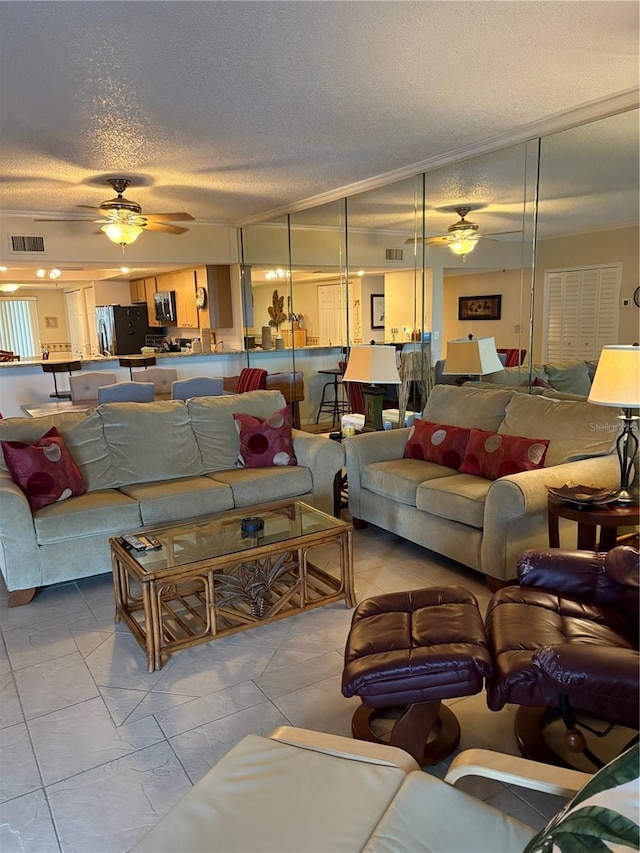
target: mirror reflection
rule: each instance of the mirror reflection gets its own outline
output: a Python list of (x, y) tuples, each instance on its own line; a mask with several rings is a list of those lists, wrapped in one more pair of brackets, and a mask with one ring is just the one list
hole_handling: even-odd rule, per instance
[[(433, 382), (475, 381), (519, 385), (539, 394), (535, 379), (547, 376), (544, 366), (574, 360), (593, 363), (605, 343), (630, 343), (637, 338), (638, 318), (633, 296), (638, 280), (638, 113), (637, 109), (448, 166), (242, 230), (244, 261), (251, 274), (250, 303), (245, 331), (250, 356), (267, 357), (261, 345), (262, 326), (270, 322), (275, 298), (281, 299), (284, 318), (275, 332), (293, 367), (302, 368), (307, 386), (306, 419), (313, 423), (322, 401), (323, 382), (319, 372), (342, 362), (349, 347), (368, 344), (396, 346), (398, 353), (419, 351), (407, 383), (415, 410), (420, 411)], [(493, 337), (504, 371), (452, 377), (442, 373), (449, 339)], [(393, 403), (400, 408), (407, 402), (401, 388)], [(567, 383), (564, 393), (581, 393), (586, 389)]]

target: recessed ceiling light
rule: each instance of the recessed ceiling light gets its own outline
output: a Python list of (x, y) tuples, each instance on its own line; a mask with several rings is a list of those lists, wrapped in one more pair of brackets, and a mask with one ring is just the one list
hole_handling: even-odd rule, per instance
[(119, 271), (125, 274), (130, 272), (130, 268), (126, 267), (121, 267)]
[(8, 271), (8, 267), (4, 266), (0, 266), (0, 272), (4, 272)]

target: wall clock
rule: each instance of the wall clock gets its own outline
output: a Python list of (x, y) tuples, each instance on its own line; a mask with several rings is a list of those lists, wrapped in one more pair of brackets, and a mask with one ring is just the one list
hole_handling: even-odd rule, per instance
[(198, 309), (202, 309), (206, 307), (207, 299), (207, 290), (201, 286), (196, 289), (196, 306)]
[(636, 306), (640, 307), (640, 286), (639, 286), (635, 289), (633, 298)]

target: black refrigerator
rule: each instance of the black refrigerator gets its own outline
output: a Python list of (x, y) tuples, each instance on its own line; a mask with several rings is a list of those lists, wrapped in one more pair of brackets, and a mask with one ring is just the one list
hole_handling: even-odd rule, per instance
[(96, 307), (98, 338), (100, 353), (104, 355), (116, 355), (120, 356), (140, 354), (147, 335), (158, 333), (158, 328), (149, 328), (147, 306), (141, 303), (140, 305), (122, 306), (116, 305), (102, 306)]

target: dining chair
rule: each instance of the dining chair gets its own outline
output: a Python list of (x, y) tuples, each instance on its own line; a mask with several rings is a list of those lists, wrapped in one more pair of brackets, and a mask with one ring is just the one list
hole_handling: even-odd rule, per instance
[(79, 376), (69, 376), (69, 385), (72, 403), (87, 400), (96, 400), (98, 395), (98, 388), (105, 385), (110, 385), (117, 382), (117, 378), (115, 373), (95, 372), (81, 373)]
[(243, 368), (239, 376), (236, 393), (243, 393), (254, 390), (262, 390), (266, 389), (267, 371), (263, 369), (253, 368)]
[(169, 397), (171, 393), (171, 389), (172, 383), (178, 379), (177, 370), (170, 368), (163, 368), (154, 367), (138, 372), (133, 376), (133, 382), (144, 383), (153, 383), (156, 394), (160, 394)]
[(121, 382), (110, 385), (100, 386), (97, 390), (97, 399), (99, 404), (114, 402), (152, 402), (154, 399), (154, 386), (152, 382), (130, 382)]
[(197, 376), (174, 381), (171, 386), (171, 400), (186, 400), (194, 397), (209, 396), (218, 396), (222, 395), (224, 390), (222, 378), (202, 376)]

